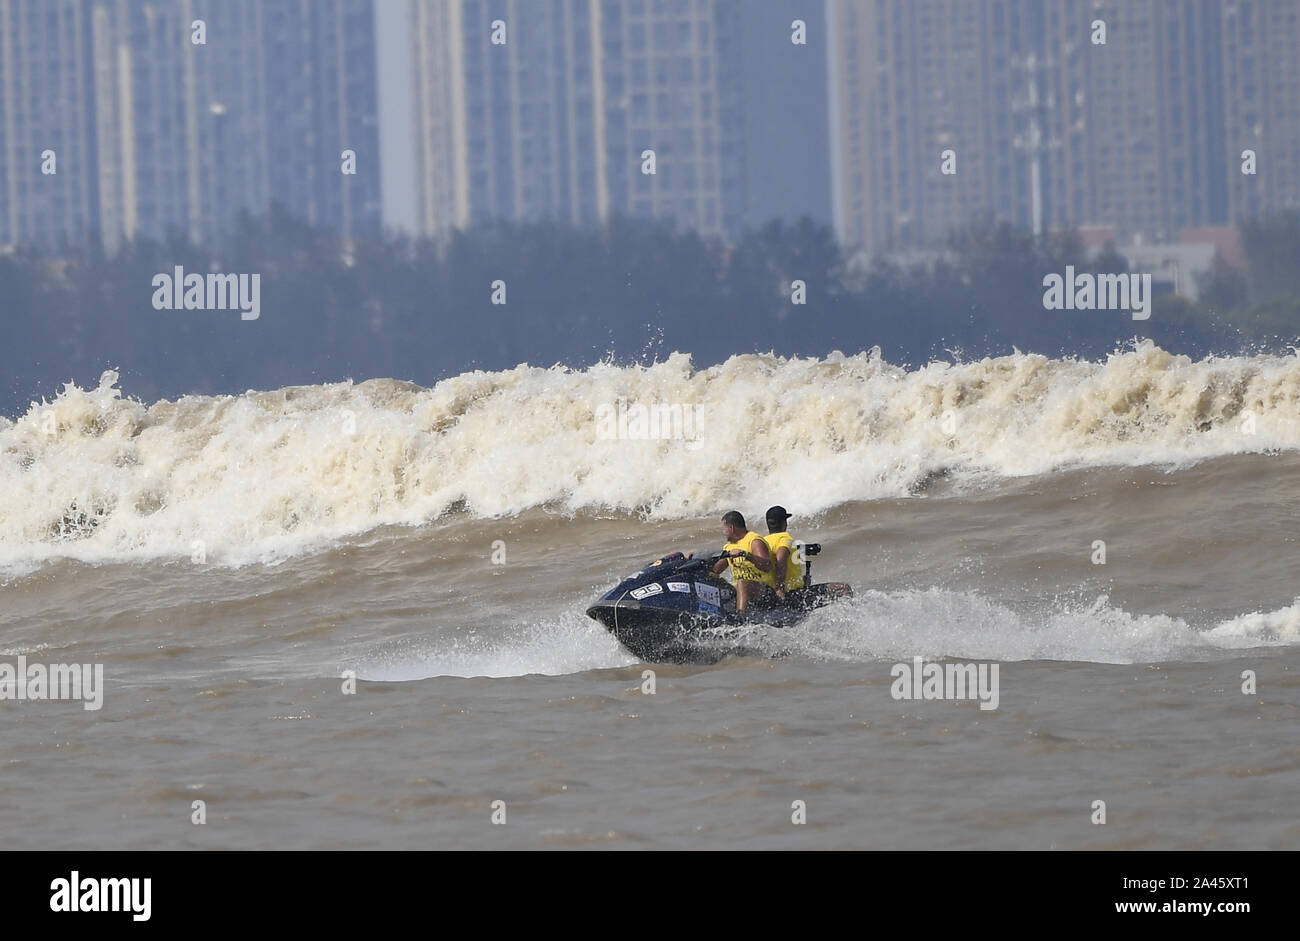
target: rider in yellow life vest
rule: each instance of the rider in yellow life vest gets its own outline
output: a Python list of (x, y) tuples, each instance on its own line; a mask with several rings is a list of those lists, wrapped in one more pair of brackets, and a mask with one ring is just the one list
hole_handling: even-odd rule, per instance
[(713, 565), (713, 574), (720, 574), (725, 567), (730, 566), (737, 593), (737, 613), (743, 613), (750, 603), (769, 604), (775, 600), (775, 586), (773, 564), (767, 544), (762, 537), (748, 529), (742, 514), (733, 510), (722, 517), (724, 537), (728, 540), (723, 550), (728, 554)]
[(790, 516), (782, 506), (773, 506), (765, 513), (769, 535), (764, 538), (773, 560), (773, 578), (772, 585), (778, 598), (784, 603), (788, 592), (804, 588), (804, 560), (799, 547), (787, 531), (787, 522)]

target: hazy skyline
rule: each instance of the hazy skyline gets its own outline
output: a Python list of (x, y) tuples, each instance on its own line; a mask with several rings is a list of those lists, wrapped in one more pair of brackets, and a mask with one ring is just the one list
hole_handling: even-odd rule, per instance
[[(428, 237), (490, 220), (553, 220), (588, 225), (617, 216), (660, 221), (729, 241), (776, 218), (832, 224), (843, 250), (864, 255), (937, 249), (964, 227), (1002, 221), (1035, 233), (1080, 229), (1093, 243), (1223, 243), (1222, 228), (1300, 205), (1300, 124), (1294, 108), (1297, 8), (1286, 0), (1124, 3), (1102, 0), (354, 0), (302, 4), (279, 0), (11, 0), (1, 6), (0, 244), (64, 252), (95, 241), (111, 255), (139, 237), (162, 238), (175, 227), (202, 243), (244, 211), (264, 212), (273, 204), (349, 239), (386, 229)], [(206, 35), (189, 36), (191, 17)], [(658, 169), (639, 165), (651, 153)]]
[[(379, 104), (383, 220), (385, 227), (413, 234), (416, 229), (416, 176), (414, 160), (412, 73), (408, 16), (410, 0), (373, 0), (375, 7)], [(835, 21), (826, 16), (826, 10), (847, 10), (850, 5), (820, 0), (811, 4), (755, 4), (746, 6), (750, 16), (745, 22), (751, 47), (766, 43), (765, 52), (772, 54), (778, 41), (784, 42), (782, 16), (807, 5), (811, 42), (833, 42)], [(823, 213), (829, 214), (832, 203), (844, 209), (828, 192), (825, 197), (804, 192), (797, 195), (787, 192), (775, 201), (784, 215), (792, 218), (799, 203), (808, 202), (808, 213), (821, 222)], [(779, 162), (791, 162), (806, 139), (803, 133), (786, 133), (777, 128), (763, 128), (765, 147), (781, 149)], [(781, 84), (762, 69), (751, 69), (745, 78), (748, 85), (761, 88), (761, 94), (747, 96), (746, 108), (754, 108), (759, 101), (770, 105)], [(832, 154), (837, 153), (841, 133), (832, 119), (826, 128), (827, 144)], [(836, 89), (827, 76), (823, 109), (835, 107)], [(756, 35), (755, 23), (762, 19), (775, 30), (769, 40)], [(750, 182), (766, 186), (769, 192), (779, 192), (780, 180), (768, 177)], [(1105, 219), (1073, 218), (1075, 224), (1105, 224)], [(749, 224), (760, 223), (751, 209), (745, 220)], [(1027, 199), (1018, 189), (1006, 198)], [(1125, 12), (1120, 8), (1106, 7), (1104, 13)], [(1111, 40), (1125, 44), (1122, 32)], [(836, 227), (842, 238), (846, 227), (842, 223)], [(1064, 180), (1059, 170), (1054, 177)]]

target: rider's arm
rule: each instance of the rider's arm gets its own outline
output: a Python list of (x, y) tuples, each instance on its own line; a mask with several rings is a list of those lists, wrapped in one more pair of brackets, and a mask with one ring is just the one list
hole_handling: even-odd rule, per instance
[(767, 572), (772, 570), (773, 564), (766, 542), (762, 538), (757, 538), (752, 541), (750, 548), (749, 559), (760, 571)]
[(789, 548), (785, 546), (781, 546), (776, 552), (775, 561), (775, 580), (777, 589), (784, 589), (786, 581), (788, 569), (788, 560), (790, 556), (790, 552)]

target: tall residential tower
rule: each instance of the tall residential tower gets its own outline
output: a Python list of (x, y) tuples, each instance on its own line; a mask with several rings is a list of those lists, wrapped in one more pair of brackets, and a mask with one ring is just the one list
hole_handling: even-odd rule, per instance
[[(98, 240), (110, 254), (134, 238), (166, 238), (175, 233), (202, 243), (228, 230), (240, 212), (265, 213), (273, 199), (301, 218), (346, 237), (380, 229), (380, 197), (374, 21), (372, 0), (0, 0), (0, 244), (69, 250)], [(41, 174), (43, 151), (55, 151), (57, 174)], [(344, 174), (343, 151), (355, 153), (357, 173)]]
[[(483, 220), (552, 218), (587, 225), (616, 215), (671, 220), (707, 235), (731, 235), (774, 214), (828, 216), (825, 96), (825, 34), (820, 5), (777, 0), (760, 5), (722, 0), (410, 0), (419, 232), (431, 236)], [(812, 34), (805, 45), (790, 42), (799, 7), (812, 7), (806, 27)], [(655, 172), (644, 173), (652, 150)]]

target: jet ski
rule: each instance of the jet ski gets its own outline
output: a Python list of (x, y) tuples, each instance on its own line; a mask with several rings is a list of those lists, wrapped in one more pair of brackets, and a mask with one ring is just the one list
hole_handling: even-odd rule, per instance
[(806, 588), (787, 593), (786, 603), (762, 607), (751, 605), (743, 616), (737, 613), (735, 587), (712, 573), (712, 566), (725, 555), (688, 558), (680, 551), (650, 563), (636, 574), (626, 577), (586, 610), (587, 615), (602, 624), (629, 652), (646, 663), (713, 663), (725, 656), (753, 652), (743, 646), (745, 636), (752, 636), (754, 625), (782, 628), (799, 623), (814, 609), (852, 595), (850, 586), (837, 583), (811, 584), (811, 557), (820, 553), (820, 544), (804, 544)]

